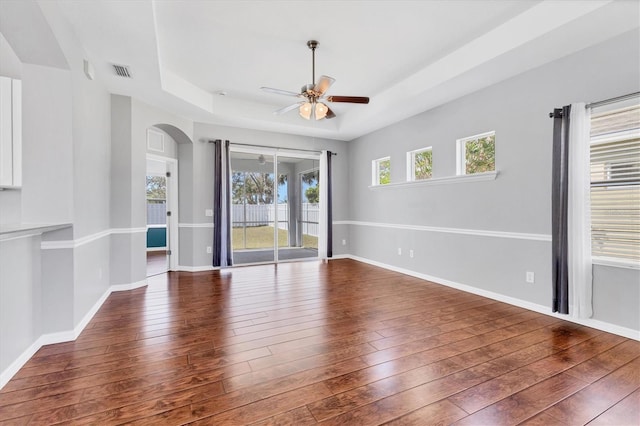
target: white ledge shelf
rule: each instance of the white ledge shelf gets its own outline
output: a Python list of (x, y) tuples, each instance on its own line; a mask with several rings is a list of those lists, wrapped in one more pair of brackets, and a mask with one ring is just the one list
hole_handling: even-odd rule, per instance
[(36, 235), (61, 229), (71, 227), (72, 223), (44, 224), (29, 224), (20, 223), (16, 224), (12, 224), (0, 225), (0, 240), (5, 240), (32, 235)]
[(497, 170), (493, 172), (488, 172), (469, 175), (460, 175), (437, 178), (426, 179), (417, 181), (411, 181), (396, 183), (392, 183), (381, 185), (372, 185), (368, 188), (372, 190), (390, 188), (425, 186), (435, 185), (454, 184), (472, 182), (494, 180), (496, 179), (499, 173)]

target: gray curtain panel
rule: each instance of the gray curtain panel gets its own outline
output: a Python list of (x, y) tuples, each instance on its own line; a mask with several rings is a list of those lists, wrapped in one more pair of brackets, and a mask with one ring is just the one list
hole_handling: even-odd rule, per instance
[(224, 267), (233, 265), (231, 239), (231, 205), (230, 172), (231, 168), (230, 164), (229, 141), (214, 140), (214, 230), (213, 253), (213, 267)]
[(552, 114), (554, 121), (553, 129), (552, 172), (552, 279), (553, 291), (552, 311), (564, 314), (569, 314), (568, 273), (568, 176), (569, 136), (570, 110), (571, 106), (565, 106), (561, 109), (555, 109)]

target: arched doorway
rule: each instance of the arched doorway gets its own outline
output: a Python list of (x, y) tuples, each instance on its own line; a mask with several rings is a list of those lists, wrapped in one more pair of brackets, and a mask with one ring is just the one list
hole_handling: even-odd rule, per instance
[(181, 130), (173, 125), (162, 123), (148, 127), (146, 134), (146, 202), (147, 226), (147, 276), (155, 275), (169, 271), (178, 269), (179, 261), (179, 243), (178, 210), (179, 206), (178, 181), (178, 144), (192, 143), (189, 137)]

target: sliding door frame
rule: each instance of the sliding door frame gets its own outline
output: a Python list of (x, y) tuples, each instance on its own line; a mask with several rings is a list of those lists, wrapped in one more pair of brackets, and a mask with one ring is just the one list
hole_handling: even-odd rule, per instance
[[(281, 263), (278, 257), (278, 226), (279, 222), (278, 213), (278, 206), (277, 202), (278, 198), (278, 156), (290, 158), (296, 158), (314, 160), (320, 161), (322, 151), (303, 151), (292, 149), (253, 145), (249, 145), (235, 144), (231, 143), (229, 148), (231, 156), (234, 152), (239, 153), (245, 153), (259, 155), (268, 155), (273, 157), (273, 172), (274, 176), (273, 183), (274, 187), (272, 192), (275, 194), (274, 217), (274, 251), (273, 264)], [(286, 262), (291, 260), (281, 261)], [(273, 263), (271, 262), (263, 262), (266, 263)], [(231, 172), (233, 173), (233, 168)]]

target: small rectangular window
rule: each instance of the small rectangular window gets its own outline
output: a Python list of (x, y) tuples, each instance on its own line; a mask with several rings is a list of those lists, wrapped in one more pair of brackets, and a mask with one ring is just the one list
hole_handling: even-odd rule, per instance
[(385, 157), (372, 161), (372, 185), (384, 185), (390, 183), (390, 157)]
[(429, 147), (407, 152), (407, 181), (416, 181), (432, 178), (432, 165), (433, 161), (432, 152), (432, 147)]
[(632, 105), (611, 104), (599, 110), (595, 108), (591, 116), (590, 149), (591, 182), (590, 186), (592, 245), (592, 256), (599, 259), (627, 262), (638, 265), (640, 261), (640, 106), (636, 98)]
[(467, 175), (495, 171), (495, 131), (485, 133), (464, 138), (457, 140), (457, 175)]

